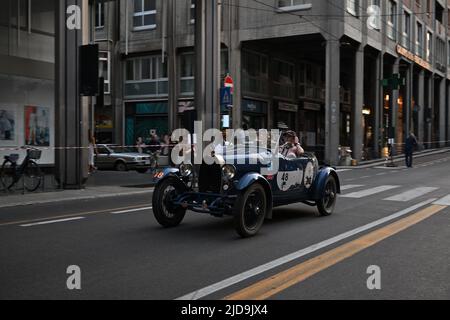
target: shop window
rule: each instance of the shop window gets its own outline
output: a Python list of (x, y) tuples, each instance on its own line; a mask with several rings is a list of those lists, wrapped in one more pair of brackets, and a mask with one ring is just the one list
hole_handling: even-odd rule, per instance
[(134, 30), (140, 30), (151, 29), (156, 28), (156, 0), (134, 0), (134, 4), (133, 23)]

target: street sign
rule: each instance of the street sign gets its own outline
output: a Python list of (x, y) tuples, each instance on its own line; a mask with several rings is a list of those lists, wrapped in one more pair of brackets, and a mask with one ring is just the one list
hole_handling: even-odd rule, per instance
[(234, 88), (234, 81), (232, 77), (229, 74), (225, 77), (224, 82), (224, 87), (226, 88), (230, 88), (231, 90), (231, 94), (233, 94)]
[(221, 88), (220, 93), (220, 104), (223, 106), (231, 107), (233, 105), (232, 88), (230, 87), (224, 87), (226, 88)]
[(385, 87), (389, 87), (393, 90), (398, 90), (400, 86), (405, 86), (406, 84), (406, 80), (405, 78), (401, 78), (399, 74), (393, 74), (392, 77), (385, 79), (383, 79), (380, 81), (382, 86)]

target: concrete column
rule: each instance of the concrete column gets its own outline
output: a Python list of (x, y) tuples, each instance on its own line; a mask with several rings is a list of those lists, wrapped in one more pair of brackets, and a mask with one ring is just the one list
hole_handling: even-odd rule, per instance
[(428, 84), (428, 98), (427, 105), (429, 109), (429, 118), (425, 120), (427, 124), (426, 127), (428, 140), (426, 145), (427, 149), (432, 147), (432, 126), (434, 115), (433, 117), (434, 109), (434, 80), (433, 75), (430, 75), (427, 80)]
[(337, 165), (339, 161), (338, 149), (340, 142), (340, 133), (339, 129), (340, 125), (340, 42), (333, 39), (327, 40), (326, 49), (326, 108), (325, 117), (326, 145), (325, 158), (328, 163), (332, 165)]
[[(398, 105), (399, 91), (398, 89), (394, 89), (393, 91), (392, 89), (391, 106), (391, 113), (390, 117), (391, 123), (391, 128), (395, 128), (397, 124), (398, 110)], [(395, 74), (399, 74), (399, 59), (397, 59), (394, 64), (392, 68), (392, 73)], [(396, 138), (396, 137), (395, 133), (394, 136), (388, 138)], [(399, 143), (399, 140), (394, 142)]]
[(230, 65), (230, 71), (234, 81), (233, 107), (232, 114), (233, 121), (232, 126), (234, 129), (238, 129), (242, 127), (242, 116), (241, 101), (242, 103), (241, 90), (242, 83), (241, 78), (241, 63), (242, 59), (241, 52), (241, 47), (239, 43), (234, 43), (231, 48)]
[(171, 0), (163, 3), (167, 11), (162, 13), (167, 15), (168, 47), (168, 68), (169, 82), (168, 115), (168, 120), (169, 133), (176, 129), (176, 119), (178, 112), (178, 76), (176, 44), (176, 7), (175, 0)]
[(424, 120), (425, 102), (424, 96), (425, 84), (425, 74), (424, 70), (421, 70), (419, 74), (418, 81), (418, 99), (417, 103), (419, 107), (418, 114), (418, 140), (421, 144), (424, 140), (424, 124), (425, 118)]
[(354, 101), (353, 116), (353, 158), (360, 161), (362, 156), (363, 141), (363, 115), (362, 113), (364, 101), (364, 53), (361, 45), (355, 54), (354, 77), (354, 86), (353, 103)]
[[(79, 94), (79, 46), (88, 42), (89, 38), (88, 0), (64, 0), (55, 2), (55, 28), (56, 32), (55, 37), (55, 134), (56, 146), (62, 148), (55, 151), (55, 177), (62, 188), (71, 189), (82, 188), (88, 176), (88, 167), (87, 150), (83, 148), (88, 146), (87, 132), (89, 127), (89, 107), (87, 98), (81, 98)], [(78, 5), (82, 10), (82, 30), (70, 30), (66, 28), (66, 10), (69, 5)]]
[(380, 144), (382, 121), (384, 96), (383, 98), (383, 90), (382, 86), (380, 82), (384, 77), (383, 66), (383, 54), (380, 53), (376, 59), (375, 74), (375, 94), (374, 117), (374, 151), (377, 156), (381, 155), (380, 154)]
[(445, 146), (446, 134), (446, 85), (446, 79), (444, 78), (440, 80), (439, 87), (440, 85), (439, 92), (439, 142), (439, 147), (443, 147)]
[(218, 0), (200, 0), (196, 2), (196, 29), (195, 33), (196, 55), (196, 73), (195, 86), (196, 84), (195, 94), (196, 106), (198, 119), (202, 121), (204, 129), (215, 128), (220, 128), (220, 111), (219, 100), (220, 78), (220, 40), (221, 36), (220, 29), (220, 10), (218, 4)]
[(238, 23), (239, 11), (238, 0), (233, 0), (234, 8), (230, 5), (229, 9), (231, 13), (230, 26), (232, 30), (230, 33), (230, 39), (229, 43), (230, 47), (230, 52), (229, 63), (231, 76), (233, 77), (234, 83), (233, 105), (232, 116), (233, 119), (232, 126), (234, 129), (238, 129), (242, 127), (242, 110), (241, 106), (242, 98), (241, 94), (242, 80), (242, 71), (241, 67), (242, 61), (242, 50), (241, 43), (239, 37), (239, 27)]
[[(409, 133), (412, 129), (412, 111), (413, 105), (412, 107), (413, 93), (413, 68), (412, 64), (410, 64), (407, 69), (406, 74), (406, 96), (404, 100), (404, 108), (406, 108), (404, 112), (405, 121), (404, 125), (404, 138), (408, 137)], [(402, 143), (405, 141), (401, 141)]]
[(446, 138), (447, 142), (446, 145), (449, 146), (450, 146), (450, 108), (450, 82), (448, 82), (447, 87), (447, 109), (446, 118), (447, 134)]

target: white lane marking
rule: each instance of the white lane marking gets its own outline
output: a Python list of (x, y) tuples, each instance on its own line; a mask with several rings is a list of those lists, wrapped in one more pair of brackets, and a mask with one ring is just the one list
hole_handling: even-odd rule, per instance
[(372, 176), (363, 176), (361, 177), (359, 178), (361, 179), (369, 178)]
[(175, 300), (197, 300), (234, 285), (248, 279), (283, 265), (312, 253), (341, 241), (349, 238), (383, 224), (408, 214), (437, 200), (435, 198), (420, 203), (411, 207), (365, 225), (349, 231), (329, 239), (313, 245), (285, 256), (249, 270), (216, 283), (201, 289), (195, 291), (178, 298)]
[(341, 191), (343, 191), (356, 188), (362, 187), (365, 185), (344, 185), (342, 186), (341, 187)]
[(341, 173), (339, 172), (345, 172), (353, 170), (351, 169), (339, 169), (335, 172)]
[(406, 202), (414, 199), (432, 192), (439, 189), (440, 188), (430, 187), (419, 187), (421, 188), (416, 188), (399, 194), (385, 199), (383, 200), (392, 201)]
[(116, 214), (114, 215), (121, 214), (136, 212), (148, 210), (150, 210), (153, 208), (151, 207), (144, 207), (142, 208), (138, 208), (134, 209), (126, 210), (111, 212), (111, 214)]
[(379, 176), (385, 175), (388, 173), (382, 172), (384, 173), (379, 173), (375, 175)]
[(341, 197), (352, 198), (362, 198), (371, 195), (383, 192), (397, 188), (401, 187), (400, 186), (388, 185), (381, 185), (383, 186), (373, 187), (375, 188), (366, 189), (361, 191), (355, 192), (348, 194), (341, 195)]
[(449, 206), (450, 206), (450, 195), (445, 196), (447, 197), (442, 198), (432, 204), (436, 205)]
[(21, 227), (30, 227), (35, 226), (52, 224), (66, 222), (80, 220), (85, 219), (85, 217), (74, 217), (72, 218), (63, 219), (55, 220), (45, 221), (33, 223), (25, 224), (19, 226)]

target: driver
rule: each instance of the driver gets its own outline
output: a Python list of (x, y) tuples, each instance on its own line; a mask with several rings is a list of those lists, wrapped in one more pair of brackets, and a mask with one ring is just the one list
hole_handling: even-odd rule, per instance
[(281, 153), (284, 157), (291, 158), (295, 158), (300, 157), (304, 154), (304, 150), (301, 146), (299, 142), (299, 140), (295, 132), (290, 130), (286, 132), (284, 136), (285, 136), (286, 142), (282, 147), (281, 145)]

